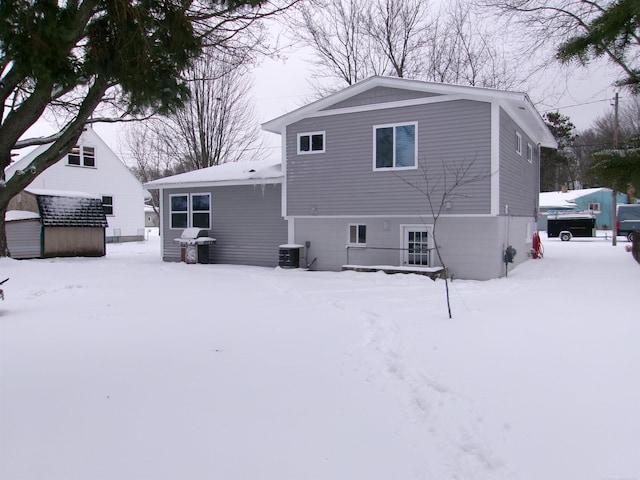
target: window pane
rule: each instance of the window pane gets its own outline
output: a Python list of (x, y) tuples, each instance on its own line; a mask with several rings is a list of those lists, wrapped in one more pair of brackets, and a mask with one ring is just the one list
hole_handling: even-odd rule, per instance
[(185, 213), (172, 213), (171, 216), (171, 228), (187, 228), (187, 214)]
[(209, 213), (193, 213), (192, 220), (193, 218), (192, 226), (200, 228), (209, 229), (210, 227), (210, 217)]
[(103, 212), (104, 210), (105, 215), (113, 215), (113, 197), (111, 196), (102, 196)]
[(95, 149), (92, 147), (83, 147), (83, 162), (85, 166), (87, 166), (91, 167), (95, 166)]
[(68, 164), (73, 165), (80, 165), (80, 150), (78, 146), (74, 146), (71, 150), (68, 156)]
[(415, 165), (415, 125), (408, 125), (396, 127), (396, 167), (409, 167)]
[(299, 139), (300, 144), (298, 149), (302, 152), (308, 152), (310, 149), (310, 137), (307, 135), (303, 136), (300, 136)]
[(192, 195), (192, 211), (209, 211), (210, 207), (210, 195)]
[(312, 151), (320, 151), (324, 150), (324, 135), (322, 134), (317, 134), (312, 136), (312, 143), (311, 147)]
[(366, 244), (366, 226), (364, 225), (359, 225), (358, 228), (358, 243)]
[(357, 226), (355, 225), (351, 225), (349, 228), (349, 243), (353, 244), (356, 243), (357, 239)]
[(178, 211), (181, 212), (186, 212), (188, 208), (188, 204), (187, 195), (182, 195), (178, 196), (172, 196), (170, 201), (171, 203), (171, 211), (174, 212)]
[(376, 168), (388, 168), (393, 167), (393, 127), (387, 127), (385, 128), (380, 128), (376, 129)]

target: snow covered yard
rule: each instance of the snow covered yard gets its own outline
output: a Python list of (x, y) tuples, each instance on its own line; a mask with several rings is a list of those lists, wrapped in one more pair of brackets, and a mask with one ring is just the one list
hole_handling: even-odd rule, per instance
[(145, 243), (108, 245), (107, 257), (94, 259), (0, 260), (0, 276), (7, 278), (7, 299), (0, 304), (0, 477), (4, 480), (274, 479), (319, 480), (489, 479), (640, 480), (640, 317), (638, 308), (640, 269), (620, 242), (616, 248), (603, 239), (545, 240), (545, 258), (516, 267), (506, 279), (480, 282), (456, 280), (452, 285), (454, 319), (447, 319), (443, 284), (421, 276), (347, 272), (335, 273), (234, 266), (169, 264), (161, 262), (157, 235)]

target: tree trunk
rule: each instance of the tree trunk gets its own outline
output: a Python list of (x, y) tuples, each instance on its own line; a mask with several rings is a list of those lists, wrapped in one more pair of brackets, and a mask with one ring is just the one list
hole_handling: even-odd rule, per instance
[(5, 225), (5, 218), (8, 202), (4, 202), (1, 194), (0, 196), (0, 257), (9, 257), (10, 253), (7, 240)]

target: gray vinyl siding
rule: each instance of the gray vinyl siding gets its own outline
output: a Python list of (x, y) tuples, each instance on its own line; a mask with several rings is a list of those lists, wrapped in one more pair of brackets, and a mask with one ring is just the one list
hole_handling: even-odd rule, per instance
[(42, 250), (41, 237), (42, 227), (39, 220), (35, 219), (33, 220), (25, 220), (6, 222), (6, 231), (9, 250), (12, 258), (19, 259), (38, 258), (42, 256)]
[[(286, 154), (287, 216), (321, 215), (423, 215), (429, 211), (425, 196), (411, 185), (425, 189), (425, 168), (432, 188), (442, 178), (443, 166), (475, 162), (468, 175), (484, 175), (483, 179), (458, 189), (449, 214), (490, 214), (490, 149), (491, 127), (489, 103), (465, 100), (304, 119), (287, 127)], [(373, 171), (373, 127), (379, 125), (408, 123), (417, 122), (417, 152), (418, 168), (413, 170)], [(312, 131), (325, 131), (326, 153), (297, 155), (297, 134)], [(437, 197), (441, 194), (437, 189), (433, 197)]]
[[(535, 217), (538, 205), (539, 193), (539, 175), (540, 167), (539, 162), (538, 147), (504, 110), (500, 109), (500, 213), (504, 214), (506, 205), (509, 205), (509, 215)], [(516, 150), (516, 130), (522, 137), (522, 153), (518, 154)], [(527, 142), (533, 146), (533, 160), (531, 164), (527, 159)]]
[(173, 240), (180, 237), (182, 229), (169, 229), (169, 197), (173, 194), (196, 193), (211, 193), (212, 217), (212, 227), (209, 234), (216, 239), (216, 244), (210, 248), (210, 259), (212, 263), (264, 266), (272, 267), (278, 265), (278, 246), (287, 242), (287, 225), (281, 215), (281, 184), (269, 184), (265, 185), (222, 186), (203, 188), (177, 189), (164, 189), (162, 209), (164, 232), (164, 244), (163, 259), (167, 261), (180, 261), (180, 246)]
[[(313, 270), (340, 270), (343, 265), (400, 265), (402, 247), (403, 243), (401, 225), (430, 225), (433, 219), (412, 217), (396, 218), (353, 218), (295, 218), (295, 242), (304, 245), (306, 240), (310, 242), (310, 249), (303, 249), (303, 264), (312, 264)], [(527, 239), (527, 222), (522, 219), (512, 219), (502, 217), (448, 217), (439, 219), (435, 234), (444, 261), (454, 278), (480, 280), (486, 280), (504, 276), (503, 254), (507, 245), (512, 245), (518, 251), (514, 264), (509, 265), (510, 269), (528, 258), (531, 244)], [(367, 225), (367, 246), (376, 248), (346, 248), (348, 224)], [(440, 265), (433, 250), (431, 266)]]
[(332, 105), (324, 110), (331, 110), (343, 108), (355, 107), (365, 105), (406, 100), (431, 97), (436, 96), (437, 94), (407, 90), (396, 89), (387, 87), (376, 87), (346, 100)]

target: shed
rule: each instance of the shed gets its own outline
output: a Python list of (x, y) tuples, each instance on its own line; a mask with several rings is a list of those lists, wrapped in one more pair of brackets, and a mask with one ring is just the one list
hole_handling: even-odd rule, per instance
[(105, 243), (105, 230), (108, 224), (104, 212), (101, 198), (89, 194), (77, 192), (27, 189), (11, 200), (5, 220), (8, 245), (11, 256), (18, 259), (69, 256), (104, 256), (106, 252)]

